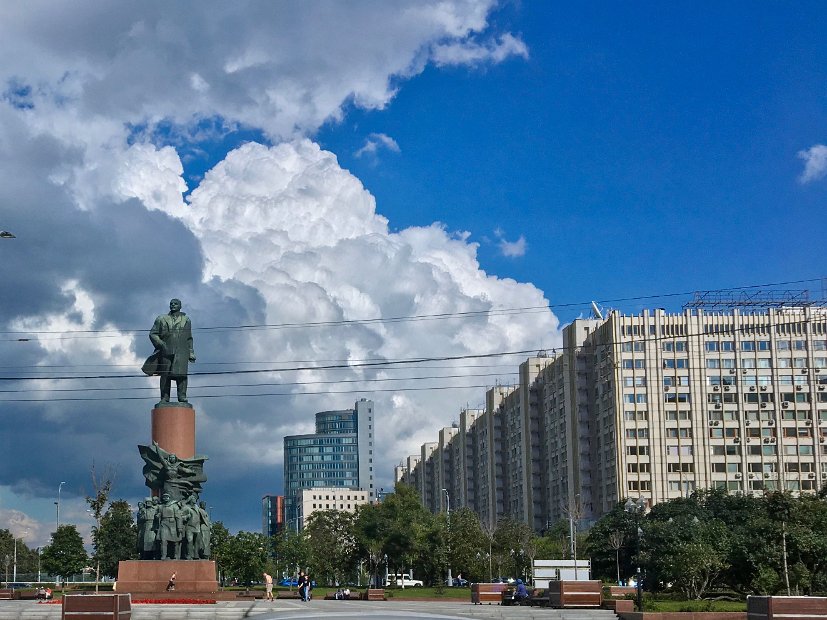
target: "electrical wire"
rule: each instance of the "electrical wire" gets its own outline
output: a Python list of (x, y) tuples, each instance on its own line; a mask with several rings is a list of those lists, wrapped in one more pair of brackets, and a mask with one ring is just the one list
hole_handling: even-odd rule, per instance
[[(298, 329), (313, 327), (331, 327), (355, 325), (364, 325), (432, 320), (440, 320), (486, 316), (508, 316), (513, 314), (534, 313), (541, 313), (549, 310), (591, 305), (592, 301), (602, 304), (638, 301), (676, 297), (691, 295), (697, 291), (679, 292), (635, 296), (629, 297), (543, 305), (513, 308), (490, 308), (485, 310), (363, 319), (269, 324), (255, 324), (232, 326), (206, 326), (192, 328), (196, 332), (250, 330), (262, 330)], [(0, 334), (13, 335), (41, 335), (64, 334), (56, 338), (37, 338), (41, 340), (56, 340), (87, 337), (122, 337), (129, 334), (149, 333), (149, 329), (88, 330), (36, 330), (20, 331), (0, 330)], [(789, 281), (713, 289), (708, 292), (720, 293), (759, 288), (767, 288), (817, 282), (821, 282), (821, 277)], [(27, 341), (31, 338), (16, 338), (0, 339), (0, 342)]]

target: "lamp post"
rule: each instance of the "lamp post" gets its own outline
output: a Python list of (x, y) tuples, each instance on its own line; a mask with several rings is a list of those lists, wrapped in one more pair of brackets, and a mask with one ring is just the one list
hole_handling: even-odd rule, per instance
[[(18, 539), (15, 535), (14, 540), (14, 548), (13, 571), (13, 581), (16, 582), (17, 580), (17, 541)], [(24, 530), (24, 536), (28, 535), (28, 530)], [(22, 541), (22, 536), (21, 539)]]
[(55, 503), (56, 507), (56, 532), (59, 527), (60, 523), (60, 498), (62, 486), (67, 483), (65, 481), (61, 481), (59, 485), (57, 499)]
[(646, 502), (642, 496), (636, 502), (629, 498), (624, 505), (624, 510), (634, 517), (636, 533), (636, 558), (637, 562), (636, 581), (636, 593), (637, 607), (638, 611), (642, 612), (642, 576), (640, 564), (640, 541), (642, 536), (642, 532), (640, 528), (640, 516), (645, 513), (646, 507)]
[(450, 553), (450, 497), (449, 493), (447, 489), (443, 488), (442, 490), (445, 494), (446, 498), (448, 538), (448, 544), (447, 548), (448, 552), (448, 560), (447, 581), (447, 585), (452, 588), (453, 584)]
[(41, 553), (42, 547), (37, 547), (38, 559), (38, 583), (42, 583), (41, 576)]

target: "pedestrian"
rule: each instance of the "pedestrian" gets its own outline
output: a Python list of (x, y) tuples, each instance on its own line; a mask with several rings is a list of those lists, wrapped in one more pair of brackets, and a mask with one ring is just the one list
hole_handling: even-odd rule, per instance
[(310, 601), (312, 597), (313, 582), (309, 573), (305, 575), (306, 580), (305, 593), (305, 600)]
[(169, 579), (166, 589), (168, 591), (175, 591), (176, 572), (173, 572)]
[(304, 571), (300, 571), (297, 585), (299, 590), (300, 598), (303, 602), (307, 601), (306, 595), (307, 579), (305, 575)]
[(273, 602), (273, 577), (265, 572), (264, 571), (263, 575), (265, 583), (266, 593), (266, 600)]

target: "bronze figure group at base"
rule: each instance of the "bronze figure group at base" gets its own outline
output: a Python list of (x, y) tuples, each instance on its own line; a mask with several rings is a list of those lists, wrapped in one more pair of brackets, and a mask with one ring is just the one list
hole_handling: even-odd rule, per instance
[(138, 551), (142, 559), (207, 559), (210, 555), (210, 541), (211, 523), (204, 502), (198, 502), (202, 483), (207, 481), (202, 468), (207, 457), (197, 456), (191, 459), (179, 459), (175, 454), (167, 452), (155, 442), (150, 446), (138, 446), (141, 456), (145, 463), (143, 470), (146, 484), (157, 495), (139, 503), (138, 522)]
[(210, 558), (210, 540), (211, 524), (204, 502), (197, 502), (196, 495), (191, 495), (185, 500), (174, 501), (168, 493), (164, 493), (160, 502), (156, 496), (139, 503), (138, 518), (138, 549), (141, 559), (185, 559), (190, 560)]

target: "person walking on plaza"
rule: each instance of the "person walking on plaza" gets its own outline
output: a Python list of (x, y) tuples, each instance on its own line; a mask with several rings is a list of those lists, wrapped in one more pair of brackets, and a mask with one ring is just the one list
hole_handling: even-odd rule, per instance
[(307, 578), (305, 575), (304, 571), (300, 571), (297, 585), (300, 597), (303, 602), (307, 602), (306, 592), (307, 594)]
[(265, 583), (266, 595), (266, 600), (273, 602), (273, 580), (272, 576), (265, 572), (264, 571), (263, 575)]

